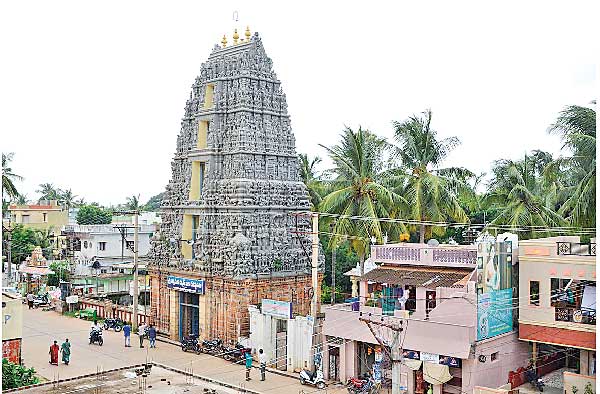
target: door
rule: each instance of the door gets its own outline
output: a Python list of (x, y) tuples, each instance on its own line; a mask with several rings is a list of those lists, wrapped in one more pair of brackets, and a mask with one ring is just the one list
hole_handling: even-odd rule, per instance
[(275, 354), (276, 358), (276, 368), (283, 371), (287, 370), (287, 320), (280, 319), (276, 319), (276, 350)]
[(329, 375), (329, 379), (335, 381), (339, 381), (339, 348), (334, 346), (329, 346), (329, 369), (328, 373)]

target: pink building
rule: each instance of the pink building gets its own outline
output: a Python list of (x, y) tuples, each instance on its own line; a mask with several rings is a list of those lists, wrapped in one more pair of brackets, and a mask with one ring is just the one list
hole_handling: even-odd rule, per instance
[[(401, 243), (373, 246), (371, 256), (365, 265), (373, 267), (359, 279), (359, 302), (353, 304), (339, 304), (324, 308), (325, 318), (323, 327), (324, 341), (324, 372), (327, 378), (344, 382), (351, 377), (381, 371), (384, 388), (391, 381), (391, 365), (375, 335), (389, 347), (393, 338), (393, 331), (377, 323), (402, 327), (398, 343), (390, 346), (399, 346), (404, 356), (401, 365), (401, 390), (410, 393), (425, 393), (428, 385), (433, 385), (433, 393), (470, 393), (475, 386), (497, 387), (508, 383), (508, 372), (528, 363), (528, 345), (519, 341), (511, 319), (507, 323), (509, 331), (478, 341), (478, 250), (477, 246), (411, 244)], [(368, 323), (359, 319), (373, 321)]]

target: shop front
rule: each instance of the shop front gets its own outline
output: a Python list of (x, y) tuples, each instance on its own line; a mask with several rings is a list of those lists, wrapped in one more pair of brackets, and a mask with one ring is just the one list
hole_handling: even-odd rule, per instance
[(204, 315), (203, 300), (205, 292), (205, 280), (200, 280), (174, 276), (167, 276), (167, 286), (171, 291), (175, 293), (175, 298), (178, 303), (179, 320), (178, 323), (178, 335), (180, 340), (193, 334), (196, 335), (201, 335), (201, 326), (200, 322)]
[(430, 388), (434, 394), (458, 394), (462, 392), (462, 360), (459, 358), (435, 354), (419, 351), (404, 349), (403, 354), (404, 363), (402, 369), (402, 377), (401, 386), (410, 393), (421, 394), (428, 393)]

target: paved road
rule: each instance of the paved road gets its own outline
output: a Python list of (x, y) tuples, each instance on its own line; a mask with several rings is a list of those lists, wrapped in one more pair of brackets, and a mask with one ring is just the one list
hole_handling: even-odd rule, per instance
[[(289, 393), (298, 394), (300, 390), (315, 391), (313, 387), (300, 385), (297, 379), (269, 373), (265, 382), (261, 382), (258, 370), (252, 369), (252, 380), (245, 383), (245, 370), (243, 366), (230, 363), (217, 357), (182, 352), (180, 347), (157, 341), (157, 349), (149, 349), (146, 340), (144, 349), (139, 348), (138, 336), (132, 336), (132, 348), (124, 348), (123, 334), (110, 331), (103, 332), (104, 343), (102, 347), (88, 344), (88, 335), (91, 322), (62, 316), (55, 312), (45, 312), (39, 309), (29, 310), (24, 306), (23, 322), (24, 320), (22, 356), (26, 366), (33, 366), (40, 375), (50, 380), (70, 377), (96, 372), (98, 368), (106, 370), (149, 361), (154, 361), (180, 369), (191, 369), (196, 374), (266, 393)], [(72, 344), (71, 362), (69, 366), (61, 364), (57, 367), (49, 364), (49, 347), (55, 339), (61, 344), (67, 337)], [(327, 390), (328, 394), (334, 392), (331, 387)], [(346, 392), (340, 389), (335, 391)]]

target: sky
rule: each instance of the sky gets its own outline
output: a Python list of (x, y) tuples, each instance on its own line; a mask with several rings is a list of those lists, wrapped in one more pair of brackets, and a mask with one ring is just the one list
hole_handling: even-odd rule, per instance
[(1, 60), (0, 65), (0, 148), (15, 154), (11, 169), (25, 178), (16, 187), (34, 201), (39, 184), (48, 182), (105, 205), (124, 203), (127, 196), (140, 194), (142, 202), (163, 191), (171, 175), (170, 165), (191, 85), (215, 44), (226, 34), (232, 42), (233, 29), (258, 31), (286, 95), (298, 152), (325, 157), (326, 153), (320, 145), (335, 145), (344, 126), (366, 128), (391, 140), (393, 136), (392, 120), (401, 121), (430, 107), (433, 112), (432, 126), (441, 138), (455, 135), (463, 142), (448, 158), (445, 165), (466, 167), (477, 173), (489, 172), (492, 161), (501, 158), (518, 159), (534, 148), (561, 155), (561, 141), (546, 130), (566, 105), (587, 105), (597, 97), (597, 8), (593, 1), (547, 2), (375, 1), (366, 2), (338, 1), (178, 1), (174, 2), (134, 1), (78, 1), (36, 1), (2, 2), (0, 9)]

